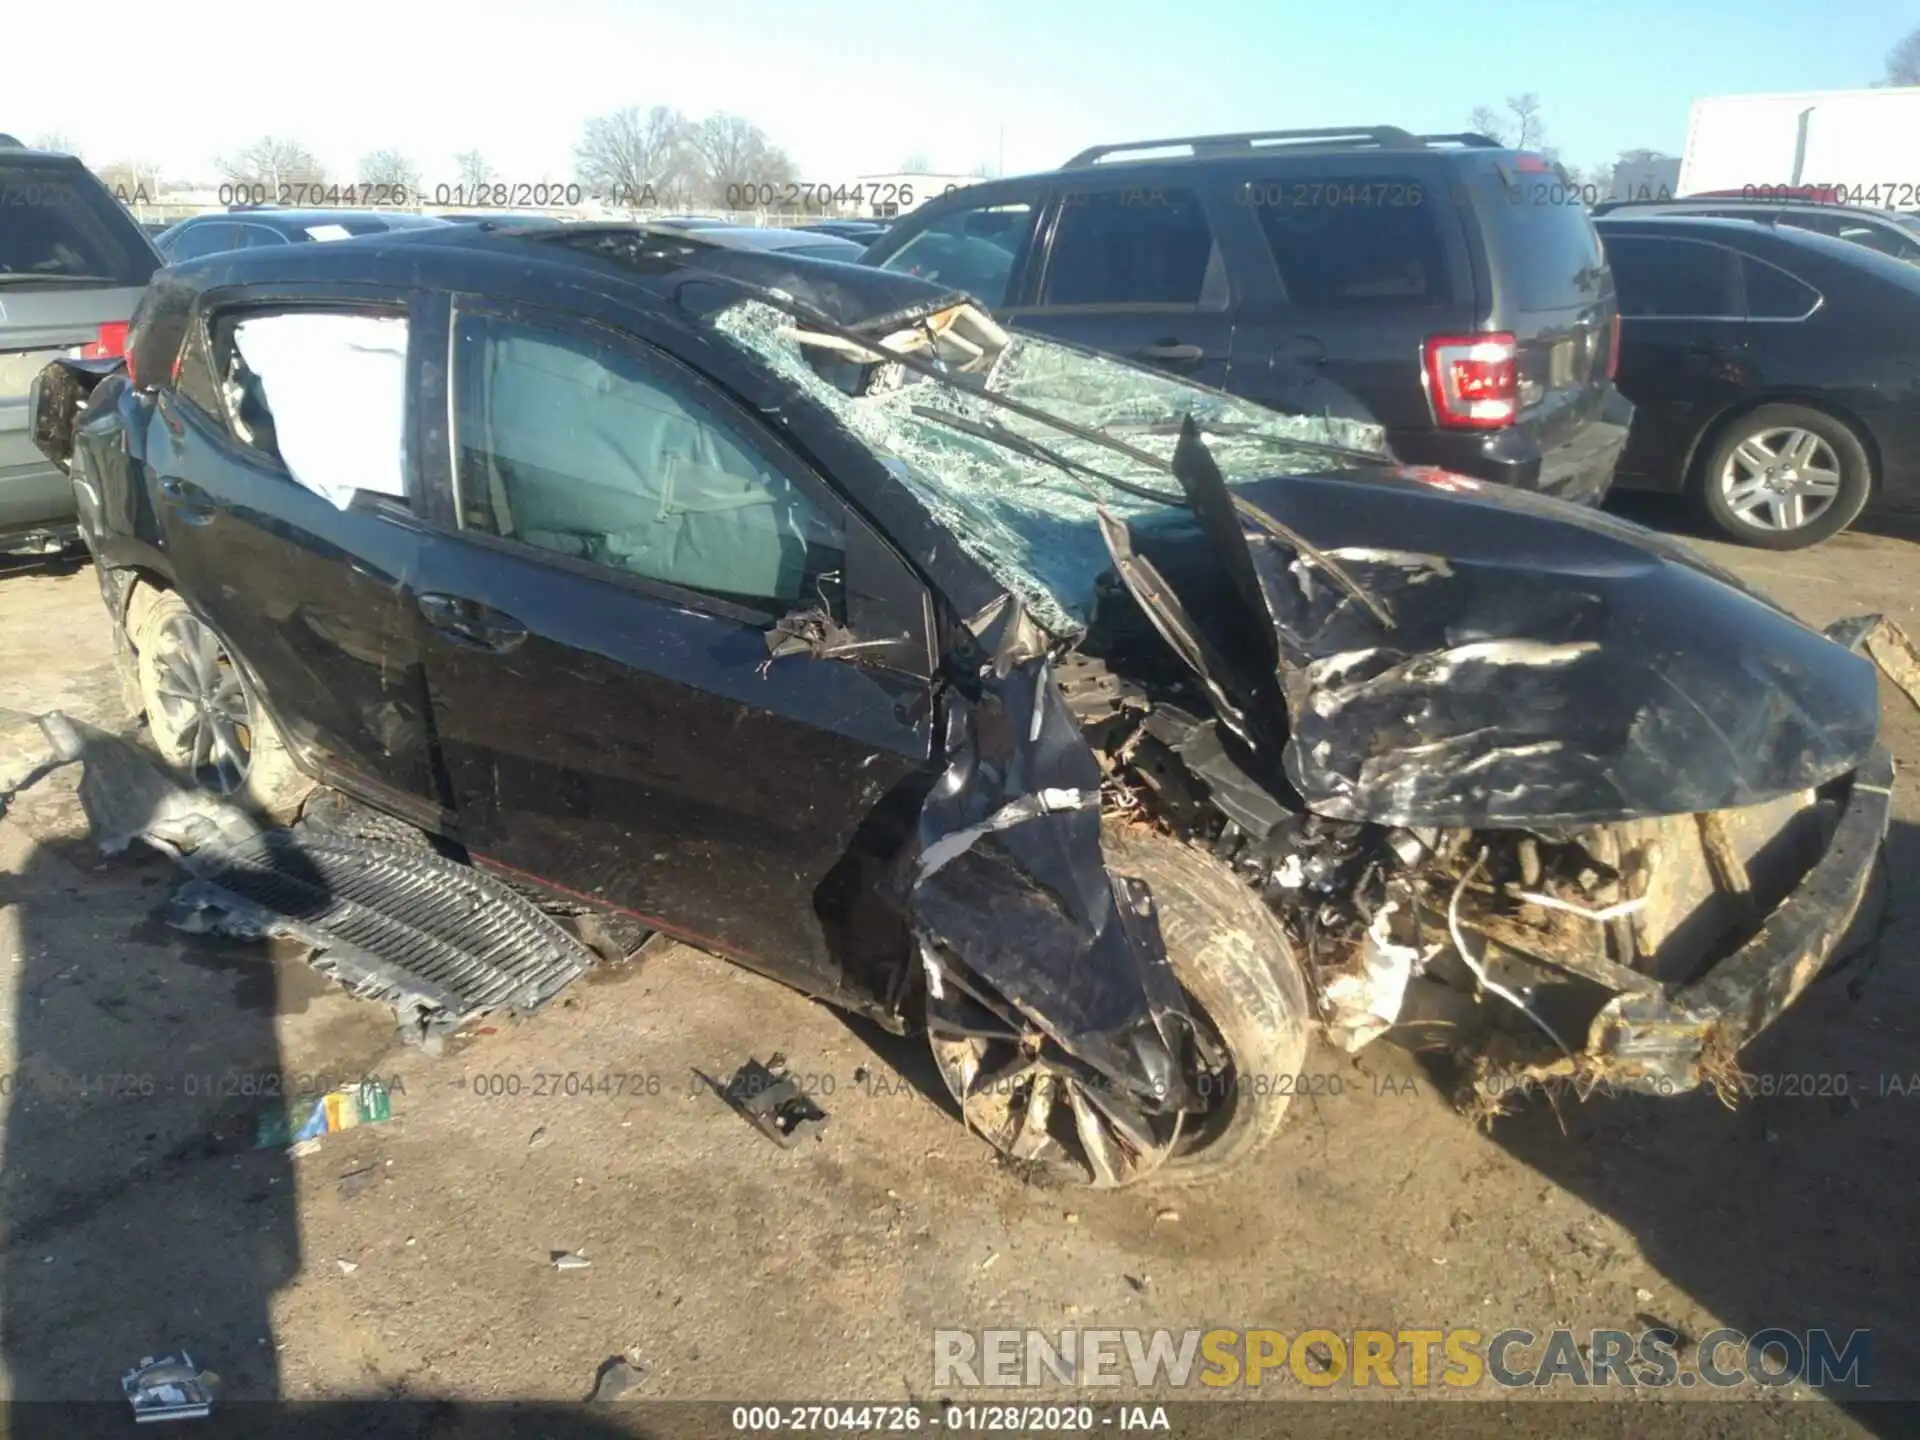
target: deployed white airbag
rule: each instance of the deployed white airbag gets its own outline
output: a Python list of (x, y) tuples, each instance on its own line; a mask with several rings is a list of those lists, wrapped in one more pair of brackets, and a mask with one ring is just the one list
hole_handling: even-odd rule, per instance
[(405, 496), (404, 436), (407, 323), (405, 319), (312, 312), (293, 312), (247, 319), (235, 326), (234, 342), (242, 361), (257, 381), (276, 436), (280, 457), (295, 480), (345, 510), (356, 490), (400, 498)]

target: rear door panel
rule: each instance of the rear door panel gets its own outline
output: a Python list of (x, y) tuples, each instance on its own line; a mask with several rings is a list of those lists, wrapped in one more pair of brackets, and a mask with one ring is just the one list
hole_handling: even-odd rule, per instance
[[(214, 419), (174, 392), (162, 391), (146, 431), (148, 482), (162, 540), (183, 597), (221, 632), (251, 671), (262, 698), (288, 740), (307, 763), (334, 781), (432, 824), (440, 799), (426, 726), (427, 709), (411, 583), (432, 535), (408, 502), (362, 494), (343, 509), (294, 480), (279, 460), (235, 439), (224, 416)], [(326, 290), (309, 287), (302, 300), (323, 308), (355, 308), (362, 295), (329, 303)], [(245, 308), (249, 297), (230, 293), (226, 305)], [(386, 313), (407, 313), (397, 299)]]

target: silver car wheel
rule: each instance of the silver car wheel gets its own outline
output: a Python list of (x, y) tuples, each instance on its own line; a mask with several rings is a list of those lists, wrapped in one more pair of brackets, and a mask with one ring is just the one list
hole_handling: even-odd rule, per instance
[(1718, 483), (1730, 511), (1742, 521), (1759, 529), (1783, 532), (1800, 529), (1824, 514), (1838, 498), (1842, 479), (1840, 462), (1831, 444), (1815, 432), (1794, 426), (1758, 431), (1736, 447), (1725, 462)]
[(158, 629), (154, 675), (155, 693), (169, 731), (176, 737), (176, 753), (167, 758), (192, 771), (200, 785), (222, 796), (232, 796), (244, 786), (251, 760), (253, 727), (250, 702), (235, 665), (214, 633), (188, 614), (168, 618)]

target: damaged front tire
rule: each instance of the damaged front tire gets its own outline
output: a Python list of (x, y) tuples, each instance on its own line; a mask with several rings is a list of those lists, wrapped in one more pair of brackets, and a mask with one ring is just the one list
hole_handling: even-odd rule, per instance
[(1181, 1182), (1206, 1181), (1244, 1164), (1269, 1144), (1281, 1127), (1307, 1047), (1310, 1024), (1306, 986), (1284, 929), (1268, 907), (1228, 866), (1172, 838), (1113, 821), (1103, 825), (1102, 847), (1111, 872), (1145, 881), (1152, 894), (1167, 955), (1217, 1063), (1188, 1078), (1206, 1108), (1143, 1117), (1065, 1057), (1024, 1053), (1009, 1041), (929, 1032), (934, 1058), (966, 1121), (1013, 1163), (1064, 1182), (1109, 1189), (1154, 1177)]

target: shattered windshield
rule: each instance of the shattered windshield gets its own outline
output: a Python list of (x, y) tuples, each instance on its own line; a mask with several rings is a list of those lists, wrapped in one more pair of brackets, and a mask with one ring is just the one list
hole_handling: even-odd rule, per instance
[[(1022, 441), (1131, 487), (1176, 497), (1180, 488), (1163, 469), (980, 399), (963, 388), (898, 373), (860, 395), (850, 394), (815, 370), (794, 317), (758, 300), (733, 305), (715, 316), (714, 326), (832, 412), (875, 453), (969, 554), (1023, 601), (1038, 622), (1057, 635), (1077, 634), (1087, 623), (1098, 577), (1112, 562), (1097, 525), (1098, 508), (1128, 523), (1150, 524), (1181, 512), (1175, 507), (1024, 451)], [(1280, 415), (1217, 392), (1050, 341), (1019, 335), (1010, 337), (986, 376), (985, 388), (1170, 462), (1181, 422), (1191, 414), (1230, 485), (1289, 472), (1318, 472), (1370, 461), (1392, 463), (1381, 428), (1345, 419)], [(1326, 453), (1325, 446), (1362, 453), (1347, 459)], [(1010, 432), (1005, 440), (977, 433), (983, 427)]]

